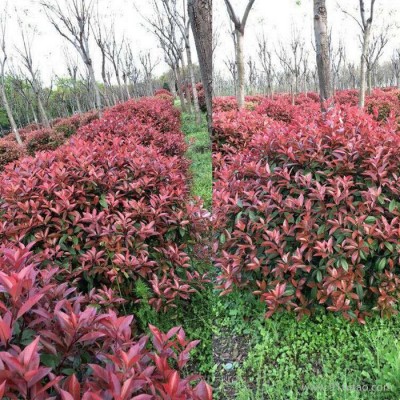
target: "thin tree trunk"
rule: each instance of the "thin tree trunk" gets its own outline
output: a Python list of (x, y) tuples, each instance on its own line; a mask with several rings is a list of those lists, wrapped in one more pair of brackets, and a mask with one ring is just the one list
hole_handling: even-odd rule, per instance
[(188, 13), (195, 41), (199, 62), (203, 86), (204, 86), (205, 96), (207, 111), (208, 128), (210, 135), (212, 131), (212, 78), (213, 80), (212, 57), (212, 0), (188, 0)]
[(16, 140), (19, 145), (22, 145), (22, 141), (14, 118), (7, 98), (5, 90), (4, 85), (1, 85), (1, 92), (3, 104), (6, 111), (7, 115), (9, 121), (13, 132), (15, 136)]
[(365, 30), (363, 38), (363, 43), (361, 59), (360, 74), (360, 85), (359, 106), (360, 108), (364, 108), (365, 104), (365, 95), (367, 83), (366, 80), (367, 71), (366, 60), (369, 43), (370, 35), (370, 27), (368, 26)]
[(236, 37), (236, 54), (237, 72), (238, 76), (237, 89), (237, 100), (239, 109), (244, 108), (245, 102), (245, 78), (244, 55), (244, 37), (243, 33), (238, 30), (235, 31)]
[(94, 71), (93, 66), (90, 60), (88, 60), (86, 64), (88, 69), (90, 82), (91, 84), (95, 100), (95, 106), (98, 111), (101, 111), (102, 107), (102, 105), (100, 91), (97, 84)]
[(324, 102), (330, 98), (332, 90), (331, 87), (331, 78), (329, 52), (328, 27), (327, 18), (327, 12), (325, 0), (314, 0), (314, 26), (316, 49), (316, 58), (319, 82), (319, 87), (321, 106), (321, 110), (325, 112)]
[(37, 92), (37, 99), (39, 111), (41, 117), (41, 121), (46, 128), (50, 128), (50, 124), (44, 107), (42, 102), (40, 96), (39, 92)]
[(199, 103), (198, 95), (194, 73), (190, 44), (186, 45), (186, 50), (188, 62), (188, 66), (190, 77), (191, 82), (194, 105), (196, 121), (199, 125), (201, 121), (201, 119)]
[(182, 67), (181, 84), (185, 85), (184, 86), (184, 94), (188, 113), (192, 114), (191, 98), (191, 94), (185, 78), (186, 78), (187, 67), (185, 64), (183, 57), (182, 58)]
[(185, 100), (185, 98), (183, 94), (181, 80), (179, 67), (175, 67), (173, 70), (174, 72), (175, 78), (177, 82), (178, 88), (178, 92), (181, 104), (182, 111), (185, 112), (187, 111)]
[(372, 70), (368, 68), (367, 69), (367, 94), (370, 96), (372, 92)]

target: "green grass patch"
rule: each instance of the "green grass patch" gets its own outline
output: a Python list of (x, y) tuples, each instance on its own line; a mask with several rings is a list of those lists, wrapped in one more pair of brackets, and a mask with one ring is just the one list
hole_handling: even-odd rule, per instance
[[(367, 319), (367, 325), (352, 324), (337, 315), (323, 313), (297, 321), (294, 315), (285, 313), (279, 314), (268, 320), (264, 319), (264, 306), (249, 293), (235, 293), (220, 299), (216, 305), (217, 337), (216, 344), (223, 343), (222, 348), (214, 347), (214, 351), (225, 352), (229, 357), (222, 358), (214, 367), (214, 386), (216, 390), (216, 399), (234, 398), (240, 400), (368, 400), (396, 400), (400, 398), (400, 320), (398, 316), (390, 319), (375, 317)], [(225, 335), (230, 335), (227, 341), (223, 340)]]
[(196, 123), (194, 115), (183, 113), (182, 116), (182, 129), (186, 136), (189, 149), (186, 156), (192, 161), (191, 168), (193, 179), (192, 194), (201, 197), (204, 201), (204, 205), (209, 209), (211, 208), (212, 200), (212, 163), (211, 144), (207, 126), (206, 117), (202, 115), (201, 125)]

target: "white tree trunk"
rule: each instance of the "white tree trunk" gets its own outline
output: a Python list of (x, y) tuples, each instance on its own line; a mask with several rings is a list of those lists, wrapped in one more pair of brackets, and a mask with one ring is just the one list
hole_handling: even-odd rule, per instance
[(191, 82), (193, 99), (194, 101), (194, 107), (195, 111), (196, 121), (199, 124), (201, 121), (200, 109), (199, 104), (198, 95), (194, 73), (190, 45), (189, 43), (186, 47), (186, 51), (188, 62), (188, 66)]
[(37, 98), (39, 111), (41, 117), (41, 121), (44, 125), (46, 128), (50, 128), (50, 124), (44, 107), (40, 97), (40, 93), (38, 90), (37, 94)]
[(363, 40), (361, 60), (360, 69), (360, 87), (359, 102), (359, 106), (360, 108), (364, 108), (365, 104), (365, 95), (367, 83), (366, 80), (367, 76), (367, 71), (366, 58), (369, 45), (370, 35), (370, 26), (369, 26), (364, 30)]
[(328, 27), (327, 20), (327, 13), (325, 0), (314, 0), (314, 28), (316, 48), (316, 58), (319, 82), (319, 88), (321, 104), (321, 109), (324, 109), (323, 103), (331, 97), (331, 80), (329, 52)]
[(91, 60), (87, 60), (86, 63), (88, 70), (90, 81), (95, 99), (95, 105), (97, 110), (101, 112), (102, 106), (100, 91), (97, 84), (93, 67)]
[(245, 77), (244, 54), (244, 34), (238, 30), (235, 31), (236, 37), (236, 53), (237, 73), (238, 77), (237, 84), (237, 100), (239, 109), (244, 108), (245, 102)]
[(5, 90), (4, 85), (1, 85), (1, 89), (2, 101), (7, 114), (8, 119), (10, 123), (12, 130), (15, 136), (16, 140), (19, 145), (22, 145), (22, 141), (14, 118), (10, 107), (8, 101)]

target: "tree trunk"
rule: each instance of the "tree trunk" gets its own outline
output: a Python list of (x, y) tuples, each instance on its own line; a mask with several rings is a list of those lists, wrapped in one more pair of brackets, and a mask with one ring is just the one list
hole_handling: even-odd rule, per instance
[(192, 114), (191, 98), (191, 94), (186, 80), (187, 67), (185, 64), (183, 56), (182, 59), (182, 67), (181, 84), (183, 87), (186, 104), (188, 113)]
[(35, 94), (37, 95), (37, 99), (39, 111), (41, 117), (41, 121), (43, 125), (47, 128), (50, 128), (50, 124), (44, 107), (40, 97), (40, 93), (38, 92)]
[(204, 89), (207, 108), (207, 112), (208, 128), (211, 135), (212, 130), (212, 93), (213, 95), (212, 83), (213, 74), (212, 63), (212, 0), (188, 0), (188, 12), (191, 26), (196, 46), (199, 62), (202, 81)]
[(19, 145), (22, 145), (22, 141), (14, 118), (7, 98), (5, 90), (4, 85), (1, 85), (1, 89), (2, 101), (7, 114), (8, 119), (10, 123), (12, 130), (15, 136), (16, 140)]
[(236, 29), (235, 33), (236, 37), (236, 59), (238, 79), (237, 82), (237, 100), (239, 109), (243, 109), (245, 104), (245, 77), (244, 54), (244, 33)]
[(361, 59), (360, 72), (360, 86), (359, 103), (359, 107), (363, 109), (365, 105), (365, 101), (366, 81), (367, 69), (366, 60), (370, 37), (370, 26), (366, 26), (363, 37), (363, 42)]
[(368, 68), (367, 69), (367, 94), (370, 96), (372, 92), (372, 70)]
[(87, 60), (86, 65), (87, 65), (90, 81), (92, 88), (95, 100), (95, 106), (98, 111), (101, 111), (102, 107), (101, 97), (100, 95), (100, 91), (97, 84), (93, 67), (91, 60)]
[(316, 58), (319, 82), (319, 87), (321, 106), (321, 110), (325, 112), (324, 102), (331, 97), (331, 80), (329, 52), (328, 27), (327, 18), (327, 12), (325, 0), (314, 0), (314, 26), (316, 49)]
[(186, 112), (186, 105), (184, 96), (182, 90), (179, 68), (175, 66), (173, 69), (178, 88), (178, 92), (180, 100), (182, 112)]
[(190, 47), (190, 43), (188, 43), (186, 47), (186, 51), (188, 63), (188, 67), (190, 76), (194, 106), (195, 111), (196, 123), (200, 124), (201, 123), (201, 119), (199, 103), (198, 95), (194, 73), (191, 51)]

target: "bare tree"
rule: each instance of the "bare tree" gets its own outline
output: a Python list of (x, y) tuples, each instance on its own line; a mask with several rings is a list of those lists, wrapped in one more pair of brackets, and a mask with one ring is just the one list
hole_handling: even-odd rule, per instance
[(225, 2), (228, 12), (230, 18), (234, 26), (234, 30), (236, 59), (238, 75), (238, 84), (237, 97), (238, 105), (240, 109), (244, 107), (245, 99), (245, 76), (244, 53), (244, 36), (245, 28), (248, 18), (251, 9), (254, 4), (255, 0), (248, 0), (248, 2), (242, 20), (237, 16), (231, 4), (230, 0), (225, 0)]
[(374, 15), (374, 8), (376, 0), (370, 0), (370, 5), (368, 18), (365, 6), (365, 0), (359, 0), (359, 4), (360, 10), (361, 21), (343, 9), (342, 11), (346, 14), (350, 16), (359, 26), (361, 30), (362, 35), (361, 42), (362, 52), (361, 50), (360, 73), (360, 83), (359, 106), (361, 108), (363, 108), (365, 104), (365, 95), (367, 83), (366, 81), (367, 75), (367, 57), (370, 40), (372, 24)]
[(131, 46), (127, 43), (125, 43), (125, 47), (123, 55), (122, 68), (122, 78), (124, 83), (127, 99), (131, 99), (131, 93), (129, 87), (129, 82), (132, 82), (132, 78), (136, 73), (137, 68), (136, 68), (134, 60), (133, 52)]
[(145, 52), (147, 53), (142, 53), (139, 55), (139, 59), (144, 71), (145, 79), (148, 86), (148, 94), (149, 96), (153, 95), (154, 90), (153, 85), (153, 72), (157, 65), (159, 64), (160, 60), (158, 59), (153, 59), (150, 52)]
[(207, 109), (208, 128), (211, 135), (212, 121), (212, 81), (213, 77), (212, 60), (213, 47), (212, 10), (212, 0), (188, 0), (188, 14), (196, 46), (204, 90)]
[(290, 83), (290, 89), (292, 96), (292, 102), (294, 102), (294, 97), (299, 91), (300, 78), (302, 74), (304, 63), (303, 65), (303, 61), (306, 57), (305, 44), (303, 38), (301, 38), (299, 33), (293, 30), (292, 34), (292, 38), (289, 44), (289, 51), (285, 49), (283, 45), (280, 46), (280, 51), (277, 51), (276, 53), (280, 61), (283, 68), (289, 79)]
[(320, 98), (322, 111), (326, 110), (324, 104), (332, 95), (331, 75), (331, 65), (329, 57), (328, 25), (327, 18), (326, 0), (314, 0), (314, 27), (316, 50), (316, 60), (318, 73)]
[[(185, 84), (183, 80), (183, 51), (184, 39), (177, 31), (176, 24), (171, 17), (169, 19), (165, 9), (160, 8), (157, 0), (152, 0), (152, 4), (154, 11), (153, 18), (149, 18), (141, 14), (144, 19), (152, 29), (151, 32), (156, 35), (161, 47), (164, 52), (165, 60), (172, 70), (174, 74), (177, 85), (181, 106), (183, 112), (191, 111), (190, 101), (186, 102), (185, 96), (183, 91), (185, 90)], [(140, 13), (140, 9), (136, 8), (139, 13)], [(143, 62), (141, 61), (144, 68)]]
[[(48, 118), (41, 97), (42, 93), (42, 89), (41, 84), (39, 80), (38, 73), (38, 69), (34, 65), (32, 53), (32, 42), (34, 38), (35, 33), (33, 30), (31, 36), (29, 36), (22, 26), (21, 30), (22, 44), (22, 49), (16, 49), (21, 57), (22, 63), (29, 75), (26, 78), (32, 88), (36, 98), (38, 106), (42, 124), (46, 127), (50, 127), (49, 119)], [(20, 22), (21, 27), (23, 22)]]
[(400, 88), (400, 49), (398, 49), (394, 51), (391, 58), (391, 64), (397, 87)]
[(256, 64), (252, 57), (249, 57), (247, 61), (248, 71), (248, 81), (250, 93), (253, 93), (253, 89), (254, 89), (257, 83), (258, 75)]
[(237, 93), (237, 66), (235, 60), (234, 62), (235, 57), (231, 58), (232, 56), (231, 57), (227, 57), (224, 61), (224, 63), (232, 78), (232, 82), (233, 82), (235, 97)]
[(121, 55), (123, 50), (125, 40), (123, 38), (119, 41), (117, 40), (114, 21), (113, 21), (110, 28), (108, 32), (108, 39), (106, 42), (106, 55), (108, 59), (113, 67), (118, 86), (120, 93), (120, 97), (122, 101), (124, 98), (124, 94), (120, 74), (122, 59)]
[(192, 54), (190, 40), (190, 23), (189, 19), (187, 15), (187, 11), (186, 0), (182, 0), (183, 6), (182, 14), (178, 11), (177, 0), (162, 0), (165, 9), (168, 17), (172, 22), (176, 23), (180, 31), (184, 41), (187, 61), (187, 66), (189, 74), (194, 105), (196, 118), (197, 123), (200, 123), (201, 119), (196, 83), (192, 58)]
[(6, 94), (5, 81), (5, 68), (8, 57), (7, 53), (6, 42), (6, 26), (7, 2), (4, 11), (0, 17), (0, 89), (2, 101), (7, 114), (8, 119), (10, 123), (13, 134), (14, 133), (16, 140), (19, 145), (22, 145), (22, 141), (15, 120)]
[(100, 112), (102, 105), (100, 91), (96, 82), (94, 69), (90, 51), (89, 41), (90, 33), (90, 23), (93, 11), (93, 0), (70, 0), (67, 2), (63, 2), (63, 6), (60, 6), (59, 0), (41, 0), (41, 3), (44, 8), (49, 20), (59, 34), (72, 44), (81, 56), (84, 63), (87, 67), (91, 86), (94, 94), (96, 107)]
[(104, 98), (107, 105), (111, 107), (112, 103), (116, 104), (116, 100), (113, 94), (111, 83), (108, 78), (106, 62), (107, 62), (107, 42), (109, 35), (109, 33), (104, 25), (100, 22), (100, 18), (97, 14), (96, 18), (90, 25), (93, 32), (94, 39), (100, 51), (101, 57), (101, 76), (103, 81), (104, 87)]
[(344, 45), (342, 41), (340, 41), (338, 47), (335, 49), (331, 49), (330, 54), (331, 52), (331, 58), (330, 56), (332, 67), (332, 91), (333, 93), (336, 89), (339, 82), (340, 75), (341, 73), (342, 67), (345, 63), (346, 58), (345, 49)]
[(69, 76), (71, 80), (75, 96), (76, 105), (78, 113), (82, 113), (82, 108), (79, 96), (77, 80), (78, 73), (78, 69), (79, 69), (77, 60), (73, 60), (70, 56), (66, 49), (64, 53), (64, 54), (66, 61), (66, 65)]
[(264, 34), (258, 38), (258, 57), (264, 73), (266, 78), (267, 86), (267, 93), (270, 97), (273, 95), (273, 82), (275, 74), (272, 61), (272, 53), (268, 47), (267, 39)]
[(388, 37), (388, 28), (377, 35), (373, 35), (370, 41), (367, 51), (365, 59), (367, 74), (367, 91), (368, 95), (371, 95), (372, 89), (372, 72), (376, 67), (380, 58), (382, 57), (384, 48), (385, 48), (389, 40)]

